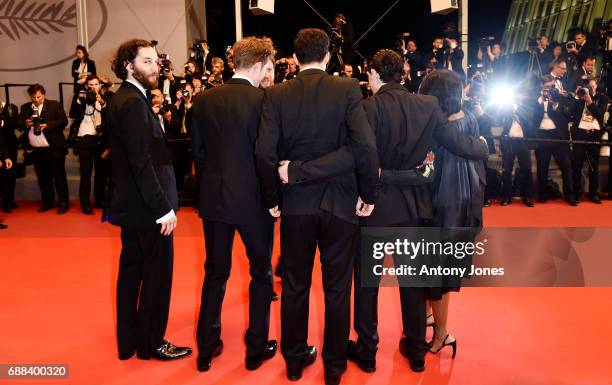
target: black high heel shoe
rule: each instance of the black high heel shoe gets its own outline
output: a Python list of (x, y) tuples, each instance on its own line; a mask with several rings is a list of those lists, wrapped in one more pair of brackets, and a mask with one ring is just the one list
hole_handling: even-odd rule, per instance
[[(447, 341), (451, 334), (447, 334), (445, 338), (441, 347), (435, 351), (434, 351), (430, 349), (430, 353), (436, 354), (440, 352), (445, 346), (451, 346), (452, 348), (452, 359), (454, 359), (456, 355), (456, 348), (457, 344), (456, 343), (456, 339), (451, 342), (447, 342)], [(433, 340), (431, 343), (431, 347), (433, 347)]]

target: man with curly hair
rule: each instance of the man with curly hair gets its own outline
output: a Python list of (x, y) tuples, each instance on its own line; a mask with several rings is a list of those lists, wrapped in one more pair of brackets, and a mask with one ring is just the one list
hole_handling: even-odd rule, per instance
[(130, 40), (120, 46), (112, 63), (112, 68), (117, 77), (125, 81), (110, 102), (107, 112), (112, 171), (110, 223), (121, 227), (122, 247), (117, 285), (117, 333), (119, 357), (122, 361), (131, 358), (136, 351), (139, 359), (173, 360), (191, 355), (191, 348), (176, 346), (164, 339), (168, 318), (171, 289), (173, 258), (173, 232), (176, 227), (178, 202), (174, 172), (165, 136), (148, 100), (148, 93), (157, 86), (159, 71), (156, 51), (150, 42), (143, 40)]

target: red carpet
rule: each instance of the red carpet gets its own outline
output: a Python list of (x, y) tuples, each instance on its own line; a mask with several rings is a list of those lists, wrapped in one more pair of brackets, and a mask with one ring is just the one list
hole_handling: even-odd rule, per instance
[[(243, 335), (247, 316), (247, 263), (241, 242), (235, 242), (234, 264), (223, 308), (223, 338), (226, 348), (207, 374), (195, 370), (195, 356), (176, 362), (141, 361), (134, 358), (123, 363), (116, 358), (114, 300), (120, 243), (118, 229), (81, 214), (74, 203), (69, 214), (60, 217), (53, 212), (36, 214), (37, 202), (21, 202), (21, 208), (10, 215), (1, 215), (10, 228), (0, 232), (0, 252), (2, 260), (0, 287), (0, 363), (25, 364), (67, 363), (71, 367), (69, 380), (11, 381), (18, 384), (210, 384), (286, 384), (284, 362), (279, 354), (255, 372), (245, 371)], [(424, 384), (516, 384), (529, 385), (612, 384), (612, 372), (609, 365), (612, 348), (612, 288), (465, 288), (452, 299), (449, 325), (458, 342), (457, 359), (451, 361), (449, 348), (437, 356), (427, 355), (427, 370), (421, 374), (412, 373), (397, 349), (400, 332), (399, 296), (396, 288), (383, 288), (380, 297), (380, 343), (377, 372), (366, 375), (350, 362), (341, 384)], [(204, 246), (200, 221), (191, 209), (180, 211), (175, 241), (175, 264), (170, 320), (166, 337), (175, 343), (195, 346), (195, 330), (203, 272)], [(612, 201), (599, 206), (586, 202), (576, 209), (556, 201), (529, 209), (517, 202), (506, 209), (497, 205), (485, 210), (485, 223), (489, 226), (587, 226), (612, 227)], [(316, 264), (311, 301), (309, 342), (320, 349), (322, 340), (323, 300), (320, 278), (320, 266)], [(319, 356), (315, 365), (306, 370), (300, 384), (323, 384), (323, 367)], [(279, 302), (272, 304), (271, 339), (280, 336)], [(600, 250), (612, 256), (612, 250)]]

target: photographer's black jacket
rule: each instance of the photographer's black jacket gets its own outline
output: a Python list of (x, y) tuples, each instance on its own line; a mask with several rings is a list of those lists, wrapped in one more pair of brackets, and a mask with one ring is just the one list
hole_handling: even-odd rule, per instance
[[(66, 115), (62, 105), (57, 101), (47, 99), (44, 103), (41, 117), (41, 123), (47, 124), (47, 128), (42, 132), (50, 146), (54, 149), (65, 151), (65, 141), (64, 130), (68, 123)], [(25, 121), (31, 117), (33, 112), (32, 103), (30, 102), (22, 105), (20, 112), (20, 124), (24, 132), (25, 137), (27, 138), (30, 129), (26, 127)]]
[[(601, 136), (605, 131), (605, 126), (604, 117), (608, 103), (608, 97), (602, 94), (598, 94), (592, 98), (593, 103), (586, 107), (599, 124), (600, 128), (599, 135)], [(585, 101), (581, 99), (578, 99), (573, 102), (570, 108), (570, 116), (573, 123), (572, 132), (580, 131), (581, 130), (578, 126), (580, 123), (584, 109)]]

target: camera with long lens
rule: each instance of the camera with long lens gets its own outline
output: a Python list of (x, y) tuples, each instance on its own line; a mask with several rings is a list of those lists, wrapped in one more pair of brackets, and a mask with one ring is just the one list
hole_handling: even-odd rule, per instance
[(585, 87), (580, 87), (582, 88), (578, 88), (576, 93), (577, 97), (582, 98), (583, 98), (590, 94), (590, 90), (589, 89)]
[(184, 80), (185, 78), (186, 82), (191, 83), (193, 79), (193, 74), (190, 69), (189, 66), (189, 64), (185, 64), (184, 67), (185, 73)]
[[(213, 75), (208, 69), (204, 74), (203, 78), (204, 80), (205, 88), (209, 89), (223, 84), (223, 79), (221, 74)], [(212, 76), (212, 81), (211, 79)]]
[(32, 114), (31, 118), (30, 118), (33, 124), (34, 135), (38, 136), (41, 135), (42, 131), (40, 125), (41, 127), (42, 120), (40, 116), (39, 110), (36, 108), (34, 108)]
[(93, 90), (87, 89), (85, 90), (80, 90), (78, 98), (81, 104), (84, 104), (88, 106), (95, 106), (96, 101), (97, 99), (96, 94)]
[(160, 64), (160, 71), (163, 73), (167, 73), (171, 72), (172, 68), (172, 65), (169, 54), (159, 54), (158, 56)]
[(172, 105), (168, 100), (164, 100), (162, 105), (160, 109), (160, 113), (162, 116), (166, 114), (168, 112), (172, 110)]
[(552, 88), (543, 90), (543, 95), (544, 99), (553, 102), (559, 102), (561, 99), (561, 94), (559, 90), (555, 87), (550, 87)]
[(206, 41), (204, 40), (198, 39), (194, 39), (194, 42), (192, 46), (192, 49), (194, 53), (193, 60), (199, 63), (203, 61), (204, 60), (205, 52), (203, 48), (202, 47), (202, 43), (206, 43)]
[(576, 47), (576, 42), (574, 41), (568, 41), (566, 44), (566, 49), (568, 50), (577, 48)]
[(276, 73), (283, 72), (283, 73), (287, 71), (289, 67), (289, 63), (286, 61), (277, 61), (275, 65), (275, 71)]

